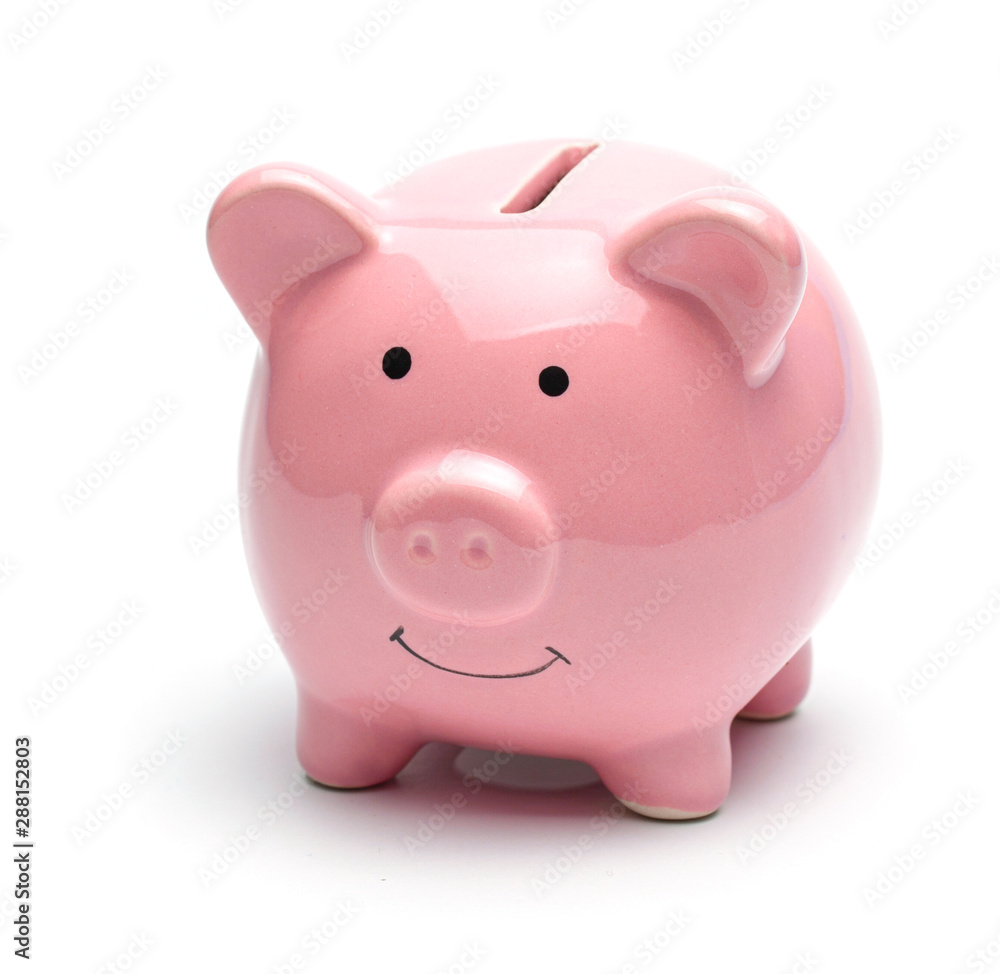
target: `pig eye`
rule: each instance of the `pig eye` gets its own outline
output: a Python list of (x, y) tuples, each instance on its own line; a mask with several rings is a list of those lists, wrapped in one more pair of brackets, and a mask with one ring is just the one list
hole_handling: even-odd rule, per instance
[(412, 362), (410, 354), (406, 348), (398, 346), (389, 349), (383, 356), (382, 369), (386, 376), (393, 380), (402, 378), (409, 372)]
[(565, 370), (557, 366), (550, 366), (543, 369), (539, 375), (539, 387), (547, 396), (554, 397), (562, 395), (569, 386), (569, 377)]

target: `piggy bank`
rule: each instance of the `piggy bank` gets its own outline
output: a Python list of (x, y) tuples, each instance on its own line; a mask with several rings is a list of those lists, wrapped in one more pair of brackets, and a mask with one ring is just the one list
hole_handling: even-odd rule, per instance
[(671, 819), (705, 816), (722, 804), (730, 786), (732, 719), (780, 717), (796, 709), (810, 681), (810, 633), (848, 574), (865, 537), (877, 487), (881, 432), (872, 367), (850, 305), (819, 253), (765, 197), (729, 183), (724, 172), (684, 155), (641, 144), (540, 141), (481, 150), (429, 164), (370, 198), (303, 165), (267, 164), (240, 175), (220, 194), (208, 221), (208, 245), (214, 268), (261, 343), (244, 420), (239, 478), (243, 534), (255, 592), (296, 679), (298, 758), (312, 780), (340, 788), (361, 788), (391, 779), (429, 741), (588, 761), (617, 800), (644, 816)]

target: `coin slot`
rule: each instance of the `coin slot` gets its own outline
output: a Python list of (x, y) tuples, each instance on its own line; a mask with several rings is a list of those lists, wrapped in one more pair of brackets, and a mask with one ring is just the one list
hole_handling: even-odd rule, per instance
[(512, 198), (501, 209), (501, 213), (523, 213), (537, 208), (554, 190), (559, 183), (596, 148), (598, 143), (587, 145), (566, 147), (550, 160), (518, 190)]

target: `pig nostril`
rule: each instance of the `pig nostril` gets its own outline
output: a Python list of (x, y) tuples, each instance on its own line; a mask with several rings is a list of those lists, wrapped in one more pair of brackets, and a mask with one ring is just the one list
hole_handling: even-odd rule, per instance
[(470, 548), (462, 549), (461, 557), (464, 564), (471, 569), (482, 570), (491, 566), (493, 561), (492, 557), (485, 551), (481, 549)]
[(436, 557), (433, 551), (429, 547), (421, 545), (414, 545), (410, 550), (410, 558), (416, 563), (422, 565), (428, 565), (434, 562)]
[(409, 556), (412, 561), (419, 565), (430, 565), (437, 559), (434, 551), (431, 537), (425, 533), (417, 533), (411, 540), (409, 551)]
[(485, 538), (478, 537), (473, 539), (462, 549), (460, 556), (464, 564), (468, 567), (475, 570), (482, 570), (490, 567), (493, 563), (493, 559), (488, 550), (488, 544)]

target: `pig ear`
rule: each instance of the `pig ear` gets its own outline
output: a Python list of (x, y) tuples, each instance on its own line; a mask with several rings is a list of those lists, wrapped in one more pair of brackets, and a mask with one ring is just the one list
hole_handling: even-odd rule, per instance
[(268, 343), (272, 313), (285, 291), (312, 274), (378, 244), (375, 221), (371, 215), (375, 205), (318, 172), (302, 167), (281, 164), (260, 166), (235, 178), (216, 200), (209, 217), (207, 235), (209, 253), (219, 277), (265, 348)]
[(700, 299), (720, 319), (741, 354), (746, 383), (753, 388), (763, 385), (776, 370), (784, 351), (784, 336), (798, 310), (806, 285), (806, 259), (802, 242), (791, 223), (761, 196), (739, 188), (717, 187), (686, 194), (639, 220), (610, 242), (608, 250), (612, 265), (626, 265), (633, 271), (654, 282), (682, 289)]

